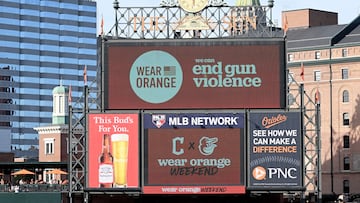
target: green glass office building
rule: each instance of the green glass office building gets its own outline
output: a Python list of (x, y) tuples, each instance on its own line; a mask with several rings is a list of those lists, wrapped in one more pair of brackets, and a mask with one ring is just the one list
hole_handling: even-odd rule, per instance
[(83, 94), (83, 72), (85, 65), (87, 69), (87, 75), (89, 83), (95, 79), (97, 63), (96, 13), (96, 2), (89, 0), (0, 0), (0, 132), (9, 132), (9, 136), (2, 133), (0, 139), (11, 139), (10, 147), (1, 151), (14, 151), (16, 157), (36, 157), (38, 152), (38, 133), (32, 128), (52, 124), (53, 99), (52, 92), (53, 88), (60, 85), (71, 86), (73, 102)]

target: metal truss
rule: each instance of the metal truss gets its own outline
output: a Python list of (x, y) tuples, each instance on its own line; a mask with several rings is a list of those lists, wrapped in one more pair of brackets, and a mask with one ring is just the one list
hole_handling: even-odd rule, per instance
[[(130, 8), (121, 8), (118, 6), (114, 6), (115, 10), (115, 16), (116, 22), (106, 35), (113, 38), (132, 39), (162, 39), (185, 38), (215, 38), (238, 37), (273, 37), (279, 34), (274, 25), (271, 18), (271, 7), (261, 6), (247, 7), (225, 6), (209, 6), (203, 10), (197, 13), (188, 13), (176, 6), (172, 7), (152, 7)], [(199, 20), (195, 24), (191, 24), (195, 16)], [(187, 19), (192, 19), (189, 23)]]
[[(320, 108), (319, 104), (315, 103), (309, 95), (305, 92), (303, 84), (299, 84), (293, 79), (291, 74), (288, 74), (289, 80), (287, 87), (287, 109), (301, 109), (303, 116), (303, 129), (304, 135), (303, 139), (304, 161), (304, 178), (305, 196), (311, 193), (316, 195), (319, 201), (322, 199), (321, 184), (321, 180), (320, 133)], [(75, 107), (70, 106), (69, 114), (70, 112), (69, 133), (69, 150), (70, 154), (69, 159), (69, 193), (70, 203), (71, 203), (74, 194), (78, 194), (85, 195), (84, 190), (86, 183), (86, 179), (85, 175), (86, 171), (86, 142), (87, 144), (86, 135), (87, 135), (86, 128), (86, 116), (90, 109), (102, 109), (100, 98), (103, 96), (97, 88), (90, 88), (85, 85), (83, 96), (75, 103)], [(102, 74), (101, 68), (98, 74)], [(98, 83), (98, 87), (103, 86)]]
[[(320, 154), (321, 150), (320, 135), (320, 105), (317, 103), (305, 92), (303, 84), (299, 84), (293, 79), (291, 74), (288, 74), (289, 81), (287, 87), (287, 109), (301, 109), (303, 116), (303, 132), (304, 176), (304, 183), (305, 191), (304, 195), (307, 195), (311, 193), (317, 196), (319, 202), (321, 202), (322, 197), (321, 184), (321, 159)], [(69, 136), (70, 140), (69, 149), (70, 154), (69, 159), (69, 185), (70, 183), (69, 193), (70, 203), (71, 203), (74, 194), (78, 194), (85, 195), (83, 199), (87, 199), (84, 190), (86, 183), (86, 179), (85, 175), (86, 171), (86, 140), (86, 116), (90, 109), (103, 109), (99, 98), (103, 97), (100, 90), (99, 92), (97, 88), (90, 88), (85, 85), (83, 96), (75, 103), (75, 107), (70, 106), (70, 121), (69, 126), (70, 132)], [(102, 74), (101, 68), (98, 74)], [(97, 84), (100, 88), (102, 85)], [(91, 86), (95, 86), (93, 82)]]
[(86, 149), (87, 141), (87, 113), (92, 109), (99, 109), (101, 105), (99, 104), (100, 93), (97, 88), (94, 81), (89, 86), (85, 84), (83, 94), (78, 101), (74, 102), (74, 106), (70, 105), (69, 108), (69, 146), (68, 144), (69, 158), (68, 170), (69, 172), (69, 202), (72, 203), (76, 195), (81, 196), (86, 203), (87, 197), (87, 193), (84, 193), (84, 189), (86, 186), (86, 163), (87, 147)]
[[(104, 110), (104, 97), (103, 93), (104, 84), (103, 77), (104, 57), (102, 52), (104, 47), (104, 41), (108, 38), (119, 39), (160, 39), (183, 38), (247, 38), (254, 37), (262, 38), (283, 36), (282, 32), (277, 31), (271, 19), (271, 7), (230, 7), (226, 6), (214, 7), (208, 7), (202, 11), (193, 15), (186, 13), (181, 9), (177, 7), (137, 8), (120, 8), (114, 5), (116, 21), (117, 21), (107, 34), (100, 39), (98, 49), (98, 71), (96, 81), (89, 85), (84, 87), (84, 94), (74, 106), (70, 106), (69, 114), (70, 118), (69, 129), (69, 185), (70, 183), (69, 193), (70, 203), (71, 203), (74, 195), (78, 194), (83, 196), (85, 203), (88, 195), (84, 190), (86, 183), (86, 134), (86, 116), (90, 109), (99, 109)], [(305, 193), (311, 193), (316, 194), (319, 200), (321, 200), (321, 183), (320, 132), (320, 126), (319, 121), (320, 116), (319, 105), (314, 102), (306, 93), (302, 84), (297, 83), (289, 74), (287, 89), (287, 109), (301, 109), (303, 113), (303, 128), (304, 136), (303, 140), (304, 146), (304, 185), (306, 189)], [(204, 19), (211, 29), (200, 30), (188, 29), (178, 29), (183, 19), (188, 16), (192, 17), (197, 16)]]
[(322, 198), (321, 185), (321, 147), (320, 138), (320, 105), (316, 102), (305, 92), (303, 84), (300, 84), (295, 81), (291, 74), (288, 74), (287, 99), (287, 106), (292, 109), (297, 108), (302, 110), (303, 116), (303, 136), (304, 174), (304, 183), (305, 191), (304, 195), (314, 194), (317, 198), (320, 203)]

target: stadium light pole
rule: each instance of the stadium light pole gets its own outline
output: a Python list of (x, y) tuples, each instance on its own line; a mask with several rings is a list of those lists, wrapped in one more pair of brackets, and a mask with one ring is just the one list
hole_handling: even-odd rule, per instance
[(118, 22), (119, 24), (118, 20), (118, 16), (117, 15), (119, 7), (119, 3), (118, 0), (114, 0), (113, 5), (113, 7), (115, 11), (115, 37), (118, 38), (118, 25), (119, 27)]
[(274, 0), (268, 0), (268, 7), (273, 8), (274, 4)]
[(268, 6), (270, 9), (270, 23), (271, 29), (273, 29), (273, 25), (272, 14), (272, 9), (274, 6), (274, 0), (268, 0)]

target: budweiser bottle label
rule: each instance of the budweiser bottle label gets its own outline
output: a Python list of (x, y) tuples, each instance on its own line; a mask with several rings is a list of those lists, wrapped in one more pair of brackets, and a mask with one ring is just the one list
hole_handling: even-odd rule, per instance
[(111, 164), (100, 164), (99, 169), (99, 183), (113, 183), (113, 165)]

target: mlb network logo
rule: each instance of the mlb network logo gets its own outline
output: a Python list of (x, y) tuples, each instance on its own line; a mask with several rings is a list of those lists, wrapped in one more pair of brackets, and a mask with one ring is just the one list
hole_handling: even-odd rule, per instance
[(165, 124), (166, 120), (166, 115), (152, 115), (152, 123), (158, 128), (160, 128)]

